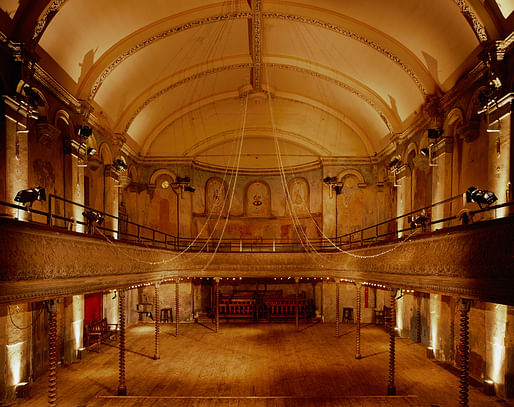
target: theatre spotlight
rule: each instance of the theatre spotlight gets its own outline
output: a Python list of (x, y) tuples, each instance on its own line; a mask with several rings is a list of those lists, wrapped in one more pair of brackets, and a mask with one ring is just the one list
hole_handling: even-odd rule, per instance
[(431, 128), (427, 129), (427, 136), (428, 138), (433, 140), (438, 138), (443, 134), (443, 130), (442, 129), (434, 128)]
[(87, 140), (92, 134), (92, 128), (88, 126), (84, 125), (80, 127), (78, 131), (78, 134), (82, 139)]
[(484, 205), (488, 207), (497, 201), (497, 197), (493, 192), (486, 190), (480, 190), (475, 187), (469, 187), (466, 193), (466, 200), (468, 203), (473, 202), (477, 203), (482, 210)]
[(87, 210), (82, 213), (82, 214), (86, 220), (87, 227), (88, 229), (88, 233), (92, 233), (93, 229), (93, 227), (95, 224), (100, 226), (103, 223), (104, 219), (103, 215), (99, 212), (94, 210)]
[(29, 189), (22, 190), (18, 192), (14, 199), (15, 202), (18, 202), (30, 207), (31, 207), (34, 201), (41, 201), (46, 200), (46, 193), (45, 189), (37, 185), (36, 187)]
[(87, 157), (90, 158), (94, 156), (95, 154), (96, 156), (97, 150), (94, 148), (91, 147), (87, 149)]
[(328, 185), (333, 184), (337, 182), (337, 177), (333, 176), (333, 177), (328, 176), (323, 179), (323, 182)]
[(123, 157), (119, 157), (121, 158), (115, 160), (114, 164), (115, 166), (118, 170), (123, 171), (127, 170), (128, 166), (124, 158)]
[(189, 185), (186, 185), (184, 188), (185, 191), (191, 192), (195, 192), (195, 188)]
[(426, 228), (430, 220), (429, 216), (424, 209), (419, 213), (414, 215), (413, 215), (408, 218), (411, 228), (415, 228), (419, 226), (421, 226), (423, 231), (426, 231)]
[(422, 148), (420, 151), (420, 152), (423, 156), (428, 157), (429, 155), (429, 148)]
[(45, 105), (44, 101), (41, 97), (30, 85), (26, 84), (25, 84), (22, 89), (22, 93), (25, 95), (28, 100), (28, 101), (32, 106), (41, 107)]
[(190, 177), (186, 176), (187, 177), (182, 177), (178, 176), (177, 179), (177, 183), (180, 184), (186, 184), (190, 183)]
[(398, 156), (394, 156), (388, 165), (389, 169), (393, 169), (399, 165), (400, 163), (400, 158)]

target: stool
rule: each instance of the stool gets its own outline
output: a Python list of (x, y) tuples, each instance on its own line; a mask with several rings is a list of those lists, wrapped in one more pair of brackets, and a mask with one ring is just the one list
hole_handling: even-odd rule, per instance
[(349, 322), (354, 320), (353, 315), (353, 308), (345, 308), (347, 307), (343, 308), (342, 318), (342, 322), (345, 322), (345, 320)]
[(173, 315), (172, 308), (162, 308), (160, 311), (160, 321), (163, 322), (173, 322)]

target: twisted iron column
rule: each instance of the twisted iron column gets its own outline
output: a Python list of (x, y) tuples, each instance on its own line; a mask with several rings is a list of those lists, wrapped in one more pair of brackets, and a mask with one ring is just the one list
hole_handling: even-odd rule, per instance
[(57, 359), (57, 299), (46, 301), (48, 313), (48, 344), (49, 348), (48, 371), (48, 406), (52, 407), (57, 405), (56, 401), (57, 397), (57, 385), (56, 381)]
[(175, 321), (175, 328), (176, 330), (175, 337), (178, 337), (179, 319), (179, 280), (177, 277), (175, 287), (175, 310), (176, 314)]
[(118, 303), (119, 311), (119, 324), (120, 328), (119, 335), (119, 383), (117, 392), (118, 396), (125, 396), (127, 393), (125, 379), (125, 329), (126, 325), (125, 304), (125, 289), (118, 289), (118, 294), (119, 299)]
[(339, 329), (340, 311), (340, 290), (339, 288), (340, 282), (336, 280), (336, 337), (339, 337)]
[(421, 343), (421, 297), (417, 297), (416, 306), (417, 304), (416, 311), (416, 341), (417, 343)]
[(160, 359), (159, 346), (160, 321), (159, 297), (160, 284), (158, 281), (154, 286), (154, 298), (155, 320), (155, 338), (154, 351), (154, 355), (153, 359), (155, 360)]
[(356, 283), (356, 351), (355, 358), (357, 359), (361, 359), (360, 342), (360, 336), (361, 314), (361, 285), (360, 283)]
[(459, 299), (460, 325), (459, 357), (460, 378), (459, 391), (459, 406), (468, 406), (469, 400), (469, 313), (472, 301), (468, 299)]
[(387, 395), (396, 395), (396, 390), (394, 382), (395, 366), (395, 336), (396, 314), (395, 306), (396, 294), (396, 289), (391, 289), (390, 300), (390, 310), (391, 314), (388, 322), (389, 324), (388, 331), (389, 329), (389, 342), (390, 340), (389, 349), (389, 378), (388, 382)]
[(219, 283), (220, 279), (219, 278), (215, 278), (215, 315), (216, 325), (215, 332), (217, 333), (219, 330)]
[(296, 327), (296, 331), (299, 331), (299, 278), (297, 277), (295, 277), (296, 290), (295, 295), (295, 317)]

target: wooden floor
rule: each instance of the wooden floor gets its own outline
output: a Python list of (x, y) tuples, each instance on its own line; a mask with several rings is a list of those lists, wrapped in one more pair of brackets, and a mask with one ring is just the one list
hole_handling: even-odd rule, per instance
[[(458, 404), (458, 377), (426, 358), (424, 347), (407, 339), (397, 339), (396, 354), (396, 397), (386, 397), (388, 374), (388, 337), (384, 330), (373, 325), (363, 327), (361, 337), (361, 360), (355, 360), (355, 337), (353, 324), (341, 324), (341, 337), (336, 338), (334, 324), (318, 324), (302, 327), (297, 333), (294, 324), (252, 324), (234, 323), (221, 325), (218, 335), (209, 327), (198, 324), (184, 324), (179, 326), (179, 337), (174, 337), (175, 325), (166, 324), (161, 326), (160, 344), (161, 358), (154, 361), (154, 325), (144, 324), (129, 328), (127, 334), (127, 397), (116, 397), (118, 382), (118, 350), (115, 344), (103, 346), (100, 353), (90, 352), (82, 361), (57, 369), (58, 406), (73, 407), (128, 406), (221, 406), (281, 407), (342, 406), (454, 406)], [(47, 377), (41, 377), (30, 387), (30, 398), (18, 401), (18, 406), (37, 407), (46, 406)], [(470, 407), (498, 406), (499, 399), (485, 395), (478, 388), (470, 387)], [(503, 401), (502, 406), (514, 406)]]

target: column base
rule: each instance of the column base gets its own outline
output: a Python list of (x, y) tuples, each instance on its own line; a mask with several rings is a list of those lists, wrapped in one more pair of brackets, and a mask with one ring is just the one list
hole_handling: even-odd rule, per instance
[(126, 396), (127, 394), (127, 392), (126, 387), (119, 387), (118, 390), (117, 395), (120, 396)]
[(396, 395), (396, 390), (395, 386), (388, 386), (387, 391), (387, 395)]

